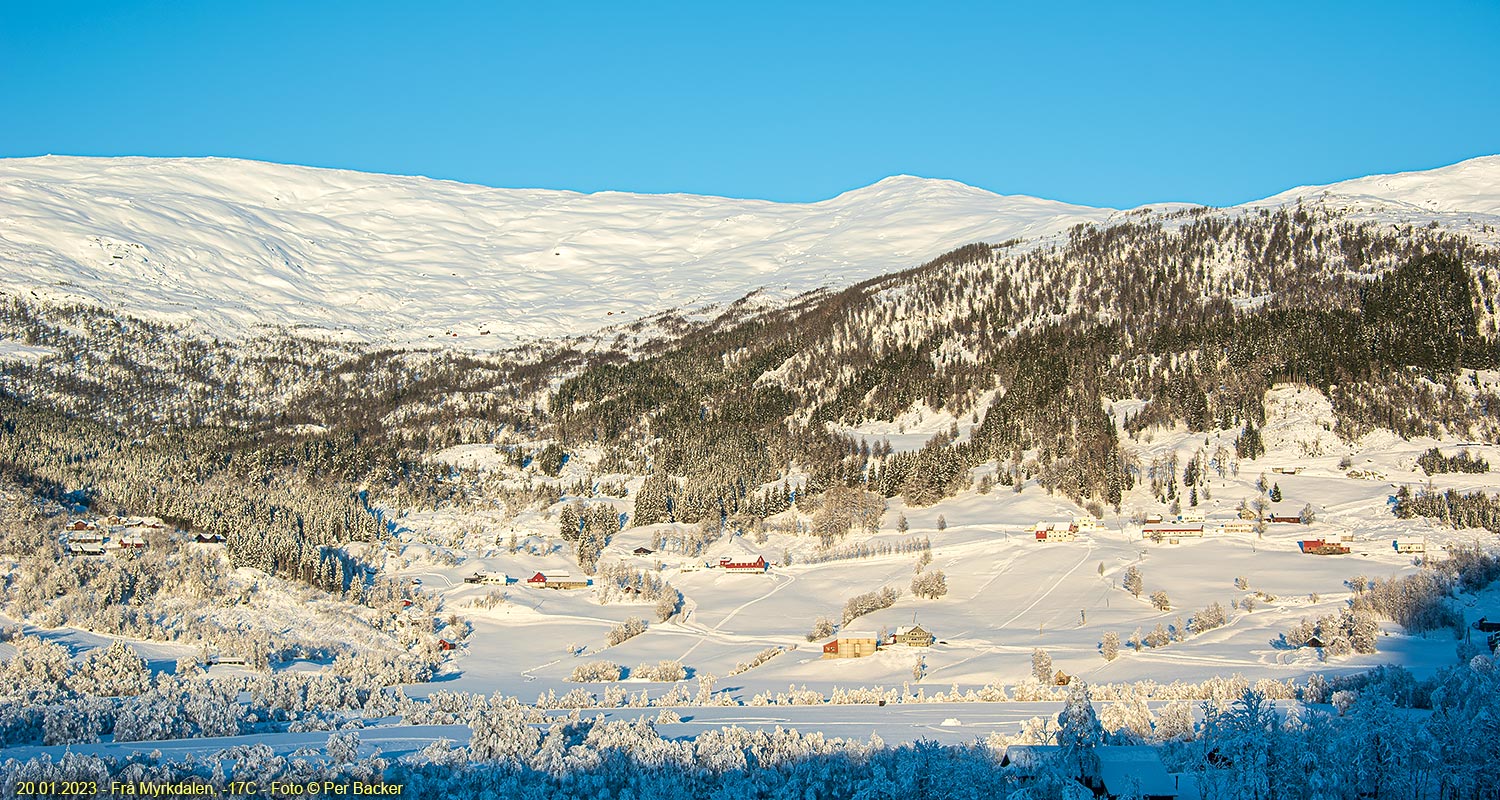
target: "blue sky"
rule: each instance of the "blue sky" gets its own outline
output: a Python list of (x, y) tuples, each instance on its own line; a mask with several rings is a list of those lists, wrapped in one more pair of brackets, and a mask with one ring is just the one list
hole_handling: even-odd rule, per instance
[(1228, 205), (1290, 188), (1372, 173), (1432, 167), (1500, 150), (1500, 2), (1088, 3), (714, 3), (74, 2), (36, 2), (0, 6), (0, 155), (216, 155), (454, 179), (497, 186), (692, 192), (800, 201), (821, 199), (898, 172), (953, 179), (995, 190), (1119, 208), (1166, 199)]

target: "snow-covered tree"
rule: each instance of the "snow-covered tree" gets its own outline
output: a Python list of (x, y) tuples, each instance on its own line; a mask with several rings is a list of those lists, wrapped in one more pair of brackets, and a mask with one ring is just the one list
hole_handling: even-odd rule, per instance
[(1100, 646), (1100, 650), (1101, 654), (1106, 661), (1113, 661), (1118, 657), (1120, 645), (1120, 640), (1118, 634), (1112, 631), (1104, 633)]
[(1046, 685), (1053, 681), (1052, 660), (1049, 654), (1041, 648), (1034, 648), (1032, 654), (1032, 673), (1038, 682)]

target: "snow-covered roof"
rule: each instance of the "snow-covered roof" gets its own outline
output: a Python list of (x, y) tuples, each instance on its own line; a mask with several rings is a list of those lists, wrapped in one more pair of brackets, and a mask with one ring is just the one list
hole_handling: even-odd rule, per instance
[(1112, 796), (1176, 796), (1178, 792), (1176, 782), (1163, 766), (1158, 749), (1150, 746), (1106, 746), (1093, 748), (1100, 765), (1100, 776), (1104, 783), (1107, 793)]
[(846, 631), (840, 632), (835, 639), (877, 639), (878, 637), (875, 632), (863, 630), (856, 630), (854, 631)]
[(898, 626), (895, 630), (895, 635), (904, 635), (919, 630), (924, 633), (927, 633), (926, 629), (921, 627), (919, 624), (914, 624), (909, 626)]
[[(1116, 797), (1178, 796), (1177, 782), (1166, 770), (1155, 747), (1147, 746), (1101, 746), (1091, 749), (1099, 765), (1099, 775), (1109, 796)], [(1030, 767), (1056, 755), (1064, 749), (1057, 745), (1011, 745), (1006, 749), (1004, 758), (1007, 763)]]

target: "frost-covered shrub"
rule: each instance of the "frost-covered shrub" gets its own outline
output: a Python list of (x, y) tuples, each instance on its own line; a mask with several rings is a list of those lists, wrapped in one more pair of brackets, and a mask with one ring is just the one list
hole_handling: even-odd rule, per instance
[(575, 682), (611, 682), (620, 680), (622, 671), (618, 665), (607, 661), (599, 661), (577, 665), (568, 680)]
[(684, 680), (686, 676), (686, 670), (679, 661), (671, 660), (662, 660), (657, 665), (642, 664), (630, 673), (631, 677), (657, 682), (675, 682)]
[(145, 661), (135, 650), (121, 642), (115, 642), (108, 647), (93, 650), (87, 655), (68, 681), (70, 688), (81, 694), (108, 697), (126, 695), (138, 695), (147, 690), (150, 683), (150, 673)]
[(729, 673), (730, 676), (739, 675), (765, 663), (781, 653), (786, 652), (786, 648), (778, 646), (771, 646), (759, 652), (757, 655), (747, 662), (743, 662), (737, 665), (734, 670)]
[(667, 586), (657, 599), (654, 609), (657, 620), (665, 622), (677, 613), (681, 605), (682, 599), (681, 593), (674, 588)]
[(360, 743), (360, 736), (356, 733), (336, 733), (330, 735), (325, 744), (325, 750), (330, 760), (335, 764), (344, 764), (357, 760)]
[(830, 637), (834, 632), (834, 624), (825, 617), (820, 616), (815, 622), (811, 630), (805, 637), (809, 642)]
[(899, 590), (891, 586), (885, 586), (878, 590), (854, 596), (847, 601), (843, 613), (843, 623), (847, 624), (859, 617), (882, 609), (891, 607), (899, 596)]
[(613, 627), (607, 635), (606, 640), (609, 646), (615, 646), (645, 632), (647, 627), (645, 622), (638, 617), (630, 616), (622, 623)]
[(942, 570), (921, 573), (914, 577), (911, 583), (911, 591), (914, 596), (930, 599), (938, 599), (947, 594), (946, 576)]
[(1226, 624), (1228, 620), (1227, 613), (1220, 603), (1214, 602), (1193, 616), (1187, 627), (1190, 632), (1195, 635), (1220, 627)]

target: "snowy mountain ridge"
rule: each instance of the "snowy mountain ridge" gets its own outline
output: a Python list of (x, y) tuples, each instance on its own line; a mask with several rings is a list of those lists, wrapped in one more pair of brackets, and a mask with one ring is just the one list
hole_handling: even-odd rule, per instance
[[(1047, 236), (1085, 222), (1106, 223), (1120, 212), (1021, 196), (1002, 196), (954, 181), (895, 176), (817, 203), (784, 203), (678, 194), (651, 195), (490, 188), (446, 181), (221, 159), (81, 158), (52, 157), (0, 160), (0, 291), (111, 308), (230, 336), (264, 326), (288, 326), (360, 341), (407, 345), (441, 342), (491, 350), (538, 338), (579, 335), (667, 310), (728, 302), (762, 287), (775, 297), (848, 284), (915, 265), (964, 243)], [(1379, 214), (1500, 216), (1500, 155), (1433, 170), (1294, 189), (1246, 207), (1289, 204), (1304, 199), (1374, 208)]]

